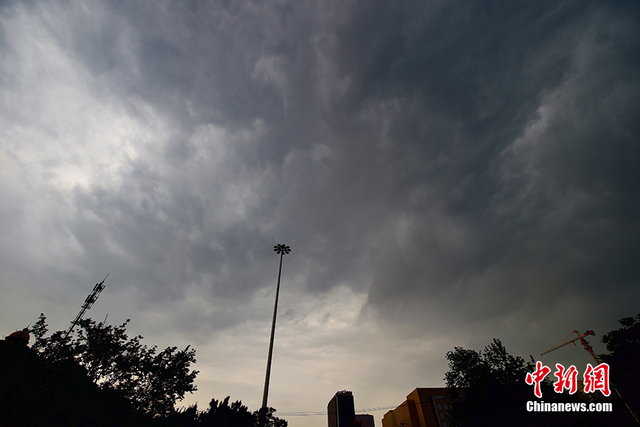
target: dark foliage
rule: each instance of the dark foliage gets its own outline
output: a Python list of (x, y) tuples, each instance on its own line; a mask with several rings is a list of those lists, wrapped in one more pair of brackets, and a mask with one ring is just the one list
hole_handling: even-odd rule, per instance
[(259, 410), (253, 413), (255, 427), (287, 427), (288, 423), (286, 420), (280, 419), (274, 416), (275, 408), (266, 408), (266, 410)]
[(287, 421), (278, 418), (274, 416), (275, 409), (269, 407), (267, 411), (256, 411), (252, 413), (239, 400), (229, 404), (230, 397), (226, 397), (223, 401), (212, 399), (207, 409), (203, 411), (197, 411), (197, 405), (181, 410), (162, 420), (158, 427), (164, 426), (169, 427), (194, 427), (198, 426), (205, 427), (287, 427)]
[(230, 397), (226, 397), (222, 402), (212, 399), (207, 410), (200, 415), (200, 421), (202, 426), (225, 426), (254, 427), (254, 418), (252, 413), (239, 401), (229, 404)]
[[(481, 352), (457, 347), (446, 355), (449, 365), (449, 371), (444, 375), (450, 398), (449, 422), (453, 426), (461, 427), (470, 426), (559, 426), (580, 425), (595, 426), (602, 425), (599, 419), (586, 414), (564, 413), (534, 413), (526, 411), (526, 402), (537, 400), (534, 395), (532, 386), (526, 384), (525, 380), (527, 372), (531, 372), (536, 368), (532, 362), (526, 363), (522, 357), (509, 355), (499, 339), (495, 340)], [(569, 402), (578, 400), (578, 395), (556, 394), (552, 388), (552, 383), (547, 378), (542, 384), (543, 402)]]
[(0, 341), (0, 426), (88, 426), (105, 427), (117, 425), (122, 426), (145, 426), (147, 421), (144, 415), (135, 411), (123, 394), (111, 389), (101, 389), (91, 381), (85, 369), (71, 360), (43, 361), (34, 350), (26, 346), (14, 344), (8, 341)]
[(191, 363), (195, 362), (195, 350), (188, 347), (178, 352), (176, 347), (169, 347), (158, 353), (156, 346), (149, 348), (141, 343), (142, 336), (129, 338), (126, 333), (126, 326), (129, 320), (119, 326), (114, 326), (95, 322), (91, 319), (81, 320), (73, 334), (68, 338), (64, 332), (56, 332), (49, 338), (43, 337), (47, 330), (45, 316), (41, 315), (31, 331), (37, 340), (32, 347), (47, 362), (73, 361), (85, 369), (89, 378), (101, 388), (118, 391), (127, 398), (135, 409), (154, 416), (165, 416), (173, 414), (175, 402), (183, 399), (186, 393), (195, 391), (196, 387), (193, 382), (198, 372), (189, 370)]
[(455, 426), (477, 425), (482, 426), (495, 425), (496, 414), (502, 419), (524, 418), (525, 409), (524, 405), (525, 399), (521, 405), (510, 405), (500, 404), (501, 415), (496, 413), (497, 406), (495, 402), (504, 402), (505, 397), (513, 398), (514, 394), (526, 396), (528, 401), (532, 396), (531, 389), (523, 382), (527, 372), (532, 370), (521, 357), (510, 356), (499, 340), (494, 339), (493, 343), (480, 352), (457, 347), (446, 355), (450, 369), (445, 375), (446, 385), (450, 392), (451, 406), (449, 413), (451, 417), (451, 424)]
[(603, 336), (602, 341), (606, 346), (609, 354), (599, 355), (600, 359), (610, 365), (610, 376), (611, 382), (620, 393), (624, 402), (633, 410), (637, 417), (640, 412), (640, 313), (635, 317), (626, 317), (619, 320), (622, 327), (616, 330), (609, 332)]
[(47, 330), (46, 317), (42, 315), (30, 331), (36, 341), (30, 349), (25, 343), (12, 340), (0, 341), (0, 426), (87, 426), (186, 427), (199, 426), (222, 427), (287, 427), (287, 422), (274, 416), (275, 409), (251, 412), (239, 401), (229, 403), (229, 397), (221, 401), (212, 399), (206, 411), (198, 411), (197, 405), (177, 411), (173, 408), (175, 402), (183, 398), (185, 393), (195, 390), (193, 382), (197, 372), (189, 370), (190, 364), (195, 361), (195, 352), (188, 347), (181, 352), (172, 346), (158, 353), (155, 347), (149, 348), (140, 342), (141, 336), (129, 338), (125, 330), (127, 322), (116, 327), (88, 320), (81, 321), (75, 333), (68, 338), (64, 332), (57, 332), (46, 338)]

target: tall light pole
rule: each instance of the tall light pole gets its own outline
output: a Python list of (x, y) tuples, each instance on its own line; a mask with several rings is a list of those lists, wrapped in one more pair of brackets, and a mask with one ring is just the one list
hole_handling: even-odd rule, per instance
[(283, 256), (291, 251), (290, 247), (284, 244), (278, 244), (273, 247), (275, 252), (280, 255), (280, 260), (278, 276), (274, 309), (272, 324), (268, 357), (266, 372), (266, 376), (261, 410), (263, 413), (263, 417), (266, 413), (267, 407), (267, 400), (269, 385), (271, 365), (275, 331), (278, 300)]

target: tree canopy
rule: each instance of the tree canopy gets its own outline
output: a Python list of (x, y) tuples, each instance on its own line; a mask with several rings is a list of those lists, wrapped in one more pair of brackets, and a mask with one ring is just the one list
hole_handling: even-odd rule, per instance
[[(494, 339), (492, 343), (482, 351), (478, 351), (455, 347), (453, 351), (447, 353), (446, 357), (449, 362), (449, 370), (445, 375), (445, 381), (450, 394), (451, 404), (450, 416), (452, 425), (457, 426), (475, 425), (479, 426), (512, 425), (513, 420), (524, 419), (526, 413), (524, 401), (531, 400), (533, 393), (524, 381), (527, 372), (532, 370), (521, 357), (509, 355), (499, 339)], [(525, 397), (521, 404), (509, 404), (516, 396)], [(504, 424), (500, 424), (500, 420), (504, 420)], [(499, 409), (496, 402), (500, 402)]]
[[(450, 398), (449, 422), (453, 426), (461, 427), (468, 426), (533, 426), (600, 425), (599, 417), (578, 413), (541, 413), (527, 412), (526, 402), (536, 400), (533, 388), (525, 382), (526, 375), (534, 370), (534, 362), (526, 362), (522, 357), (510, 355), (499, 339), (495, 339), (482, 352), (456, 347), (446, 355), (449, 365), (449, 371), (444, 375)], [(544, 402), (573, 402), (580, 398), (576, 395), (556, 394), (548, 377), (541, 384)]]
[(625, 402), (633, 411), (638, 416), (640, 412), (640, 313), (634, 317), (626, 317), (619, 320), (622, 327), (607, 333), (603, 336), (602, 341), (606, 345), (607, 349), (610, 353), (599, 355), (599, 358), (610, 365), (610, 372), (611, 382), (621, 394)]
[(188, 427), (192, 426), (223, 427), (287, 427), (287, 421), (275, 417), (273, 408), (251, 412), (240, 401), (230, 402), (228, 397), (222, 401), (212, 399), (207, 410), (198, 411), (197, 404), (181, 410), (175, 410), (175, 404), (189, 392), (196, 391), (194, 380), (198, 372), (190, 369), (191, 363), (195, 362), (195, 351), (188, 346), (180, 351), (174, 346), (158, 352), (156, 345), (150, 348), (141, 342), (142, 336), (128, 337), (125, 330), (129, 320), (118, 326), (109, 325), (104, 322), (97, 323), (90, 319), (80, 321), (72, 334), (60, 331), (47, 336), (46, 316), (42, 314), (30, 331), (36, 342), (29, 348), (26, 340), (0, 340), (0, 425), (25, 426), (41, 425), (54, 426), (85, 426)]
[(271, 427), (287, 427), (288, 423), (286, 420), (280, 419), (274, 416), (275, 409), (268, 407), (266, 411), (258, 410), (252, 413), (239, 400), (229, 404), (230, 397), (228, 395), (222, 402), (212, 398), (207, 409), (202, 411), (198, 411), (197, 404), (181, 410), (163, 420), (163, 423), (157, 427)]
[(0, 425), (17, 427), (26, 426), (74, 427), (87, 426), (101, 427), (120, 426), (146, 426), (151, 417), (135, 410), (123, 394), (113, 389), (101, 388), (88, 377), (86, 370), (71, 359), (44, 361), (32, 348), (6, 340), (0, 340)]
[(104, 322), (97, 323), (90, 319), (81, 320), (72, 334), (68, 337), (65, 332), (56, 332), (48, 338), (44, 336), (47, 332), (46, 317), (42, 314), (32, 330), (36, 340), (32, 347), (45, 361), (52, 362), (71, 360), (85, 368), (90, 379), (104, 389), (118, 390), (129, 400), (135, 409), (154, 416), (165, 416), (174, 412), (175, 403), (184, 398), (186, 393), (190, 393), (196, 390), (194, 380), (198, 372), (190, 370), (190, 365), (195, 362), (195, 351), (188, 346), (183, 350), (179, 350), (175, 347), (169, 347), (159, 352), (156, 346), (149, 348), (141, 342), (142, 336), (128, 337), (125, 330), (129, 320), (118, 326), (109, 325)]

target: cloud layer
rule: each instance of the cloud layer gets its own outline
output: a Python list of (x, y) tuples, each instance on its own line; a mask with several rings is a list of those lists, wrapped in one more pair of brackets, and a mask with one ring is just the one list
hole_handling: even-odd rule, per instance
[[(283, 412), (321, 411), (337, 389), (353, 389), (358, 407), (397, 405), (416, 386), (442, 386), (446, 352), (458, 345), (479, 349), (498, 336), (515, 355), (539, 354), (574, 329), (594, 329), (600, 335), (616, 326), (616, 319), (637, 313), (640, 198), (640, 137), (639, 16), (637, 2), (465, 1), (411, 3), (350, 1), (103, 2), (95, 1), (5, 3), (0, 8), (0, 191), (2, 322), (7, 334), (46, 313), (53, 329), (65, 328), (94, 282), (110, 272), (106, 290), (89, 316), (120, 321), (132, 317), (131, 327), (155, 345), (192, 345), (198, 350), (199, 405), (230, 395), (257, 409), (261, 394), (277, 265), (273, 244), (286, 242), (294, 251), (285, 257), (270, 404)], [(290, 426), (325, 425), (323, 417), (291, 417)]]

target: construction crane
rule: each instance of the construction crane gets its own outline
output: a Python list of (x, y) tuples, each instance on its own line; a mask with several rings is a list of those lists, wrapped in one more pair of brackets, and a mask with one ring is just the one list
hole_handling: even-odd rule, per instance
[(586, 350), (592, 357), (597, 364), (602, 363), (595, 354), (592, 347), (589, 344), (584, 338), (586, 336), (595, 336), (595, 334), (592, 330), (588, 330), (584, 333), (580, 333), (579, 331), (575, 330), (571, 333), (574, 333), (578, 335), (578, 337), (571, 340), (568, 340), (561, 344), (560, 344), (541, 354), (541, 356), (569, 344), (579, 340), (581, 341), (581, 343)]
[(82, 306), (80, 311), (76, 317), (71, 323), (68, 329), (65, 334), (64, 338), (67, 338), (73, 329), (79, 322), (82, 318), (86, 311), (91, 308), (98, 298), (99, 294), (101, 293), (104, 288), (104, 283), (109, 274), (108, 272), (103, 281), (95, 285), (92, 291), (88, 296)]
[[(574, 330), (571, 334), (575, 333), (578, 337), (564, 342), (542, 353), (541, 356), (551, 352), (568, 344), (574, 343), (579, 340), (585, 349), (591, 356), (597, 364), (601, 364), (602, 362), (595, 354), (592, 347), (589, 344), (584, 338), (586, 336), (595, 336), (595, 334), (592, 330), (588, 330), (584, 333)], [(613, 389), (624, 404), (634, 419), (637, 424), (640, 424), (639, 418), (623, 399), (620, 393), (614, 385), (611, 385)]]

